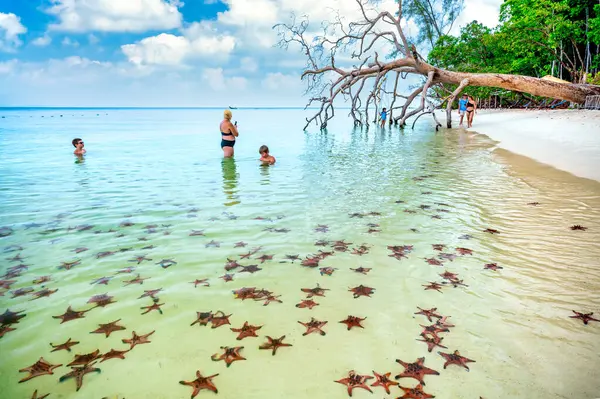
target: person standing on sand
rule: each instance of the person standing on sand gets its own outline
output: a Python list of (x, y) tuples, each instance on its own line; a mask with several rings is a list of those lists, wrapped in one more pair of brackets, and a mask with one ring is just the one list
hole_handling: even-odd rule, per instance
[(468, 100), (466, 108), (467, 118), (467, 127), (470, 128), (472, 127), (472, 124), (474, 116), (475, 110), (476, 112), (477, 106), (476, 101), (470, 96), (468, 96)]
[(220, 124), (220, 131), (222, 136), (221, 145), (225, 158), (233, 157), (234, 153), (234, 147), (236, 139), (239, 134), (237, 128), (237, 121), (235, 124), (231, 123), (232, 116), (232, 112), (229, 110), (224, 110), (224, 120)]
[(467, 107), (468, 99), (468, 97), (465, 93), (459, 100), (459, 110), (458, 110), (460, 117), (460, 126), (464, 125), (463, 124), (463, 121)]

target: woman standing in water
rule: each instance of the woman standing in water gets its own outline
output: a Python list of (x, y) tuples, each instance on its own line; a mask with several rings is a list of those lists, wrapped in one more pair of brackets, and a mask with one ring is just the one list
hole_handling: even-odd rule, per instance
[(470, 96), (468, 96), (468, 101), (466, 106), (467, 120), (467, 127), (470, 128), (472, 127), (473, 117), (474, 119), (474, 114), (477, 108), (477, 105), (475, 100)]
[(232, 116), (232, 112), (229, 110), (224, 110), (224, 120), (220, 124), (220, 131), (222, 136), (221, 145), (225, 158), (233, 157), (234, 153), (234, 147), (237, 136), (238, 138), (237, 121), (235, 124), (231, 123)]

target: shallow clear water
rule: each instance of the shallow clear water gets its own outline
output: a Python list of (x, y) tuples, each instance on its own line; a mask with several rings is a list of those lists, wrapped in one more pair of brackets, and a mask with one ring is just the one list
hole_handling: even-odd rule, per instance
[[(0, 218), (6, 237), (0, 238), (1, 273), (20, 264), (28, 265), (0, 289), (0, 310), (23, 311), (26, 316), (0, 339), (0, 398), (18, 398), (50, 393), (50, 398), (189, 398), (193, 389), (178, 382), (194, 380), (197, 369), (204, 375), (220, 374), (213, 380), (223, 398), (345, 398), (347, 388), (334, 382), (354, 370), (361, 375), (391, 372), (391, 378), (405, 370), (395, 360), (410, 362), (425, 356), (425, 365), (441, 373), (426, 376), (424, 391), (439, 398), (593, 398), (600, 388), (600, 323), (571, 319), (572, 310), (600, 313), (600, 184), (571, 176), (493, 148), (493, 143), (483, 137), (454, 131), (436, 134), (425, 122), (417, 130), (353, 130), (343, 115), (333, 122), (328, 132), (302, 133), (304, 110), (234, 110), (241, 130), (234, 160), (222, 161), (219, 140), (220, 110), (32, 110), (1, 112), (0, 127)], [(87, 374), (78, 393), (73, 379), (59, 382), (76, 354), (128, 349), (132, 332), (150, 335), (151, 344), (137, 345), (121, 359), (94, 363), (102, 372)], [(435, 348), (430, 354), (419, 335), (428, 322), (416, 308), (434, 308), (456, 326), (440, 334), (447, 349)], [(283, 303), (236, 299), (232, 291), (245, 287), (271, 290)], [(215, 328), (193, 325), (197, 313), (220, 310), (229, 315), (231, 324)], [(17, 383), (28, 374), (18, 370), (34, 364), (40, 357), (59, 366), (52, 374)], [(230, 365), (210, 359), (223, 346), (245, 346), (240, 353), (248, 359)], [(302, 259), (321, 250), (335, 252), (313, 269), (285, 260), (285, 255), (299, 254)], [(253, 274), (232, 270), (233, 281), (222, 280), (227, 257), (245, 265), (258, 264), (261, 270)], [(295, 307), (307, 296), (301, 289), (318, 286), (329, 289), (313, 309)], [(472, 360), (469, 372), (454, 364), (445, 369), (438, 351), (459, 353)], [(456, 273), (466, 286), (444, 284), (441, 292), (423, 289), (430, 282), (443, 282), (439, 274), (447, 271)], [(371, 393), (355, 388), (353, 398), (398, 397), (404, 392), (394, 385), (389, 396), (377, 385)], [(281, 337), (294, 346), (280, 348), (275, 356), (258, 348), (268, 337)], [(441, 266), (429, 265), (424, 258), (438, 258), (432, 244), (445, 244), (444, 252), (459, 256)], [(267, 143), (278, 160), (274, 167), (259, 167), (257, 149)], [(252, 337), (239, 341), (229, 327), (240, 328), (244, 322), (263, 327)], [(76, 162), (69, 141), (82, 136), (89, 151), (83, 162)], [(311, 316), (326, 322), (324, 335), (302, 335)], [(58, 290), (48, 297), (14, 296), (13, 291), (24, 288)], [(106, 336), (89, 332), (117, 319), (126, 328)], [(61, 324), (58, 318), (69, 306), (78, 311), (92, 309), (81, 318)], [(150, 297), (139, 298), (145, 290), (162, 289), (156, 296), (163, 312), (140, 309), (153, 304)], [(314, 245), (319, 240), (351, 242), (346, 252)], [(87, 302), (92, 296), (107, 293), (117, 302), (101, 308)], [(391, 246), (413, 245), (415, 249), (399, 260), (389, 256)], [(361, 284), (376, 289), (372, 296), (355, 298), (349, 289)], [(349, 315), (365, 318), (362, 330), (338, 323)], [(69, 338), (81, 342), (69, 351), (50, 351)], [(416, 387), (416, 379), (400, 378), (402, 387)], [(170, 258), (178, 264), (163, 269), (157, 262)], [(364, 276), (349, 269), (361, 266), (373, 269)], [(352, 251), (364, 243), (369, 252), (359, 256)], [(456, 247), (473, 249), (473, 255), (460, 256)], [(240, 260), (240, 255), (261, 247), (250, 259)], [(331, 276), (320, 273), (319, 267), (336, 268)], [(67, 270), (58, 266), (77, 260), (82, 262)], [(139, 274), (144, 284), (124, 284)], [(487, 263), (496, 263), (504, 269), (483, 270)], [(49, 282), (33, 284), (40, 276), (52, 276)], [(196, 279), (208, 279), (209, 286), (192, 284)], [(576, 223), (589, 228), (585, 231), (571, 231)], [(105, 285), (92, 283), (103, 277), (111, 277)], [(273, 260), (256, 260), (262, 254), (273, 255)], [(152, 261), (131, 262), (142, 254)], [(202, 390), (197, 397), (211, 397), (215, 394)], [(327, 232), (314, 231), (318, 225), (328, 225)], [(249, 243), (244, 249), (233, 245), (239, 241)], [(204, 235), (190, 236), (193, 230), (203, 230)], [(500, 234), (484, 233), (487, 228), (499, 230)], [(131, 274), (116, 271), (134, 266)], [(106, 250), (116, 254), (98, 258)]]

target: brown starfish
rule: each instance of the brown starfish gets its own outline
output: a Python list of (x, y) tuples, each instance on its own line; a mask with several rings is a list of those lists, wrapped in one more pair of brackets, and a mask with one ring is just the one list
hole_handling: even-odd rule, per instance
[(191, 236), (204, 236), (204, 230), (192, 230), (190, 234), (188, 235)]
[(235, 275), (231, 274), (226, 274), (222, 276), (219, 277), (221, 278), (226, 282), (234, 281), (233, 280), (233, 276)]
[(355, 299), (361, 296), (364, 296), (371, 297), (371, 294), (373, 294), (375, 290), (374, 289), (370, 287), (364, 286), (362, 284), (358, 286), (353, 288), (350, 288), (349, 291), (353, 292), (353, 295)]
[(430, 282), (429, 285), (421, 285), (426, 288), (424, 289), (427, 290), (435, 290), (442, 293), (441, 288), (444, 287), (440, 284), (436, 282)]
[(229, 258), (227, 258), (227, 262), (225, 266), (225, 270), (228, 271), (234, 270), (235, 269), (241, 266), (238, 262)]
[(148, 258), (144, 255), (140, 256), (138, 256), (128, 261), (131, 262), (137, 262), (137, 264), (139, 264), (144, 261), (151, 261), (153, 260)]
[(71, 367), (72, 371), (60, 377), (59, 382), (62, 382), (70, 378), (76, 378), (76, 391), (79, 391), (82, 386), (83, 382), (83, 378), (86, 374), (94, 372), (100, 372), (102, 371), (98, 368), (91, 367), (95, 364), (94, 363), (88, 364), (81, 367)]
[(318, 333), (323, 336), (327, 334), (322, 329), (327, 322), (327, 321), (323, 322), (313, 318), (312, 317), (310, 321), (305, 323), (299, 321), (297, 322), (307, 328), (306, 332), (302, 334), (305, 336), (314, 332), (318, 332)]
[(491, 234), (500, 234), (500, 232), (498, 230), (489, 228), (486, 228), (483, 232)]
[(576, 230), (584, 231), (588, 229), (589, 228), (579, 225), (574, 225), (570, 227), (570, 229), (575, 231)]
[(62, 364), (54, 365), (50, 364), (41, 356), (37, 362), (30, 366), (19, 370), (19, 372), (28, 372), (29, 375), (20, 380), (19, 383), (24, 382), (36, 377), (49, 374), (52, 375), (55, 368), (62, 366)]
[(1, 280), (0, 281), (0, 288), (7, 289), (7, 290), (10, 289), (11, 285), (15, 283), (17, 281), (15, 280), (11, 280), (3, 279)]
[(367, 275), (368, 272), (372, 270), (372, 268), (365, 268), (361, 266), (362, 267), (360, 267), (356, 269), (350, 268), (350, 270), (366, 275)]
[(592, 315), (594, 314), (593, 312), (589, 313), (582, 313), (572, 310), (573, 313), (575, 313), (575, 316), (569, 316), (569, 318), (579, 319), (583, 321), (584, 325), (586, 325), (591, 321), (595, 321), (600, 322), (600, 320), (593, 318)]
[(439, 375), (439, 372), (424, 366), (425, 357), (417, 358), (417, 361), (413, 363), (407, 363), (399, 359), (395, 361), (405, 367), (405, 371), (399, 375), (395, 376), (395, 379), (406, 378), (413, 378), (417, 380), (420, 384), (425, 385), (425, 383), (423, 380), (425, 375)]
[(433, 250), (439, 251), (443, 251), (446, 246), (447, 245), (441, 244), (432, 244)]
[(153, 304), (148, 306), (142, 307), (139, 309), (146, 309), (146, 311), (142, 313), (142, 315), (146, 314), (153, 310), (157, 310), (160, 314), (163, 314), (163, 312), (160, 308), (160, 306), (164, 305), (164, 303), (158, 303), (158, 299), (154, 298), (153, 300)]
[(40, 396), (38, 396), (38, 390), (35, 390), (31, 398), (32, 399), (43, 399), (49, 396), (51, 394), (47, 394)]
[(102, 360), (99, 362), (101, 363), (107, 360), (119, 358), (120, 359), (125, 359), (125, 353), (129, 352), (131, 349), (123, 351), (120, 351), (112, 349), (110, 351), (102, 355), (101, 356)]
[(194, 281), (189, 283), (194, 284), (195, 289), (198, 285), (206, 286), (204, 287), (209, 287), (210, 285), (208, 282), (208, 278), (204, 278), (206, 279), (197, 279)]
[(91, 284), (98, 284), (98, 285), (102, 284), (107, 285), (113, 277), (102, 277), (100, 278), (95, 280), (90, 283)]
[(90, 310), (78, 311), (73, 311), (70, 305), (63, 315), (57, 316), (52, 316), (52, 318), (58, 319), (62, 319), (61, 323), (59, 324), (62, 324), (69, 321), (81, 318), (84, 318), (84, 314)]
[(311, 298), (314, 296), (319, 296), (324, 297), (325, 295), (325, 291), (327, 291), (330, 289), (325, 289), (320, 287), (317, 283), (317, 287), (310, 289), (306, 288), (302, 288), (301, 291), (306, 293), (307, 294), (307, 298)]
[(298, 308), (307, 308), (311, 309), (315, 306), (316, 306), (320, 305), (312, 300), (303, 300), (298, 304), (295, 306)]
[(293, 261), (299, 260), (299, 255), (285, 255), (285, 259), (289, 260), (293, 263), (295, 262)]
[(318, 267), (321, 259), (320, 257), (307, 257), (306, 259), (302, 260), (301, 265), (307, 267), (314, 268)]
[(0, 324), (0, 338), (1, 338), (6, 334), (12, 331), (15, 331), (16, 329), (10, 327), (10, 325), (6, 325), (2, 324), (1, 326)]
[(459, 247), (455, 249), (457, 250), (455, 251), (459, 252), (460, 255), (472, 255), (473, 251), (471, 249)]
[(527, 204), (527, 205), (533, 206), (537, 206), (541, 204), (538, 202), (532, 202)]
[(448, 280), (456, 280), (458, 277), (459, 276), (455, 273), (450, 272), (446, 270), (444, 273), (439, 274), (443, 279)]
[(224, 360), (228, 368), (234, 361), (245, 360), (247, 358), (242, 357), (239, 352), (245, 347), (241, 347), (221, 347), (224, 351), (224, 353), (220, 355), (216, 354), (211, 355), (211, 359), (214, 361), (219, 361)]
[(140, 274), (137, 274), (136, 278), (129, 280), (124, 281), (125, 286), (133, 284), (138, 284), (142, 285), (144, 280), (150, 279), (148, 278), (142, 278), (141, 279)]
[(234, 248), (243, 247), (247, 246), (248, 244), (245, 242), (242, 241), (238, 242), (234, 244)]
[(192, 399), (196, 397), (201, 390), (204, 389), (209, 390), (215, 393), (219, 393), (216, 387), (212, 381), (213, 378), (220, 374), (215, 374), (207, 377), (203, 377), (199, 370), (196, 373), (196, 379), (192, 381), (180, 381), (179, 383), (183, 385), (187, 385), (192, 387), (193, 391), (191, 397)]
[(33, 284), (41, 284), (46, 282), (51, 281), (51, 276), (47, 275), (46, 276), (42, 276), (37, 278), (34, 280), (33, 279)]
[(272, 350), (272, 353), (273, 357), (276, 353), (276, 352), (279, 347), (289, 347), (293, 346), (291, 344), (283, 343), (284, 338), (285, 340), (285, 335), (279, 338), (275, 339), (269, 336), (266, 337), (268, 341), (268, 342), (263, 344), (259, 346), (259, 349), (264, 350)]
[(242, 266), (242, 271), (241, 269), (240, 273), (245, 272), (251, 273), (252, 274), (258, 271), (263, 270), (257, 266), (259, 265), (250, 265), (248, 266)]
[(69, 352), (71, 352), (71, 347), (76, 345), (79, 344), (79, 341), (72, 341), (70, 337), (65, 343), (57, 345), (50, 344), (54, 349), (50, 352), (57, 352), (55, 351), (65, 350)]
[(47, 289), (49, 288), (45, 288), (41, 290), (33, 293), (32, 296), (34, 296), (34, 298), (30, 300), (33, 300), (38, 299), (44, 297), (48, 297), (58, 291), (58, 289), (53, 290)]
[(399, 384), (395, 382), (390, 380), (389, 378), (391, 374), (390, 372), (383, 374), (379, 374), (373, 371), (372, 371), (377, 381), (370, 385), (373, 387), (376, 386), (382, 386), (385, 390), (387, 394), (390, 394), (390, 390), (389, 387), (392, 386), (397, 385)]
[(117, 302), (111, 300), (115, 297), (109, 295), (105, 294), (101, 294), (92, 296), (87, 302), (88, 303), (95, 303), (97, 308), (98, 307), (104, 307), (108, 305)]
[(339, 380), (333, 381), (347, 386), (347, 390), (350, 397), (352, 396), (352, 390), (356, 388), (361, 388), (366, 390), (372, 393), (372, 391), (367, 384), (366, 381), (374, 378), (367, 375), (358, 375), (353, 370), (348, 373), (348, 377)]
[(34, 291), (34, 289), (30, 287), (25, 287), (15, 290), (11, 291), (12, 297), (13, 298), (14, 298), (27, 295), (32, 292)]
[(343, 320), (338, 323), (343, 323), (347, 325), (347, 330), (349, 331), (353, 327), (357, 327), (364, 328), (360, 323), (366, 319), (367, 318), (361, 318), (353, 316), (349, 316), (344, 320)]
[(462, 356), (460, 354), (458, 350), (456, 350), (451, 354), (447, 353), (443, 353), (439, 351), (438, 352), (446, 361), (447, 362), (443, 365), (445, 370), (447, 366), (451, 364), (455, 364), (463, 367), (468, 371), (469, 371), (469, 367), (465, 364), (471, 362), (475, 362), (475, 361)]
[[(211, 320), (211, 328), (214, 329), (219, 327), (223, 325), (230, 325), (229, 318), (233, 314), (227, 315), (226, 315), (221, 311), (216, 311), (212, 316), (210, 322)], [(220, 316), (216, 315), (220, 314)]]
[(267, 306), (272, 302), (284, 303), (282, 301), (278, 299), (281, 295), (276, 296), (274, 295), (269, 295), (264, 298), (255, 298), (255, 300), (265, 300), (263, 306)]
[(267, 255), (265, 254), (261, 256), (256, 258), (257, 260), (261, 260), (261, 264), (268, 260), (272, 260), (273, 256), (274, 255)]
[(428, 399), (436, 397), (434, 396), (426, 393), (422, 390), (423, 386), (420, 384), (414, 388), (410, 388), (400, 387), (404, 392), (404, 395), (396, 399)]
[(81, 264), (81, 260), (74, 260), (76, 261), (68, 262), (61, 262), (61, 266), (59, 266), (59, 270), (60, 269), (70, 270), (73, 267)]
[(234, 332), (239, 333), (237, 338), (235, 339), (240, 340), (241, 340), (248, 337), (258, 337), (257, 333), (255, 332), (263, 327), (261, 326), (255, 326), (251, 325), (246, 321), (242, 327), (240, 328), (229, 328)]
[(130, 344), (130, 349), (133, 349), (136, 345), (149, 343), (152, 342), (148, 340), (148, 337), (152, 335), (155, 331), (156, 330), (154, 330), (149, 333), (144, 335), (137, 335), (135, 331), (133, 331), (133, 333), (132, 338), (128, 339), (122, 339), (122, 342), (125, 343)]
[(86, 365), (91, 363), (100, 358), (100, 351), (98, 350), (94, 350), (96, 351), (86, 354), (81, 355), (77, 353), (74, 357), (73, 361), (72, 361), (66, 366), (71, 366)]
[(320, 271), (321, 276), (325, 275), (330, 276), (334, 273), (335, 269), (336, 270), (338, 269), (331, 267), (323, 267), (319, 269)]
[(438, 260), (434, 258), (425, 258), (426, 262), (431, 265), (437, 266), (441, 266), (444, 264)]
[(162, 288), (158, 289), (150, 290), (145, 290), (143, 294), (139, 297), (137, 298), (140, 299), (146, 297), (156, 298), (155, 294), (156, 296), (161, 290), (162, 292)]
[(213, 314), (212, 312), (196, 312), (197, 314), (197, 319), (190, 325), (192, 326), (196, 324), (198, 324), (202, 326), (205, 326), (212, 320)]
[(490, 270), (497, 271), (499, 269), (503, 269), (503, 267), (497, 265), (497, 263), (489, 263), (484, 265), (484, 269), (488, 269)]
[(104, 251), (96, 254), (96, 258), (98, 259), (113, 255), (115, 254), (115, 252), (109, 251)]
[(423, 309), (419, 307), (417, 307), (420, 311), (413, 314), (419, 315), (417, 314), (423, 315), (427, 317), (428, 321), (432, 322), (432, 317), (435, 318), (440, 319), (443, 317), (442, 316), (437, 314), (436, 312), (437, 308), (425, 309)]
[(128, 267), (121, 269), (116, 272), (116, 274), (128, 274), (133, 272), (137, 268), (133, 267)]
[(441, 344), (443, 338), (442, 338), (438, 336), (433, 336), (425, 335), (421, 337), (424, 339), (417, 339), (417, 341), (419, 341), (427, 343), (428, 347), (428, 352), (432, 353), (432, 350), (436, 347), (447, 349), (447, 347), (442, 345)]

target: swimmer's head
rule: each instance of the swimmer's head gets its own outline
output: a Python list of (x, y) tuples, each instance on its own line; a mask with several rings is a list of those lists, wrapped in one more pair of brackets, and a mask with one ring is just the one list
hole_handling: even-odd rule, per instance
[(84, 143), (80, 138), (76, 138), (72, 140), (72, 143), (75, 148), (77, 148), (77, 147), (80, 143), (82, 147), (84, 144)]
[(229, 122), (232, 118), (232, 112), (228, 109), (224, 111), (224, 119), (228, 120)]
[(268, 156), (269, 152), (269, 148), (266, 145), (262, 145), (259, 149), (259, 153), (262, 155), (267, 154)]

